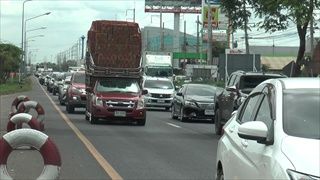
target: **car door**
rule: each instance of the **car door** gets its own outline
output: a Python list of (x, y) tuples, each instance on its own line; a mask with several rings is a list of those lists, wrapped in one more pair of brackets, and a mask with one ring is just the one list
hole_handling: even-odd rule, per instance
[(248, 172), (241, 174), (240, 179), (272, 179), (271, 173), (274, 172), (272, 169), (277, 167), (276, 162), (272, 163), (273, 155), (273, 134), (275, 110), (274, 105), (275, 104), (274, 87), (268, 84), (263, 90), (263, 95), (260, 103), (257, 104), (258, 108), (256, 112), (253, 117), (253, 121), (262, 121), (267, 125), (268, 129), (268, 135), (266, 143), (258, 143), (257, 141), (251, 140), (241, 139), (242, 151), (246, 160), (243, 161), (248, 163)]
[(225, 179), (247, 179), (242, 177), (247, 175), (250, 173), (256, 173), (251, 171), (253, 164), (248, 156), (244, 151), (246, 142), (238, 136), (238, 127), (243, 123), (253, 120), (255, 113), (257, 109), (257, 105), (261, 102), (263, 95), (261, 92), (257, 92), (250, 95), (241, 106), (241, 108), (239, 109), (236, 117), (232, 117), (231, 121), (224, 128), (224, 133), (225, 133), (224, 137), (226, 137), (225, 143), (228, 148), (228, 152), (226, 154), (226, 158), (223, 163), (223, 168), (225, 172)]

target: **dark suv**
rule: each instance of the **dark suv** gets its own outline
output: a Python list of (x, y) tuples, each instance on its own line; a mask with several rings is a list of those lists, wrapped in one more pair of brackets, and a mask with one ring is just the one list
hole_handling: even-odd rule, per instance
[(215, 102), (215, 131), (217, 135), (221, 135), (223, 126), (228, 120), (231, 116), (233, 111), (238, 109), (240, 105), (250, 92), (258, 85), (262, 82), (268, 79), (279, 78), (287, 77), (280, 74), (274, 74), (258, 72), (252, 72), (236, 71), (231, 74), (229, 78), (225, 88), (221, 93), (217, 94)]
[(85, 108), (86, 106), (86, 99), (85, 80), (85, 73), (84, 71), (80, 71), (78, 72), (74, 72), (72, 75), (70, 84), (66, 92), (66, 103), (65, 101), (66, 107), (66, 111), (69, 113), (73, 113), (75, 108), (77, 107), (81, 107)]

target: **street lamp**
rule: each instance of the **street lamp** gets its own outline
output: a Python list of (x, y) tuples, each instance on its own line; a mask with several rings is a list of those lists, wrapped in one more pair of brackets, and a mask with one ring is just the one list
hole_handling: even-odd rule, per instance
[(36, 36), (31, 36), (26, 39), (25, 44), (25, 61), (29, 60), (28, 59), (28, 49), (27, 42), (31, 41), (35, 41), (31, 39), (33, 38), (40, 37), (44, 37), (44, 35), (34, 35)]
[(21, 63), (22, 63), (23, 65), (24, 61), (24, 41), (23, 43), (24, 39), (24, 7), (25, 3), (30, 1), (32, 0), (26, 0), (23, 2), (22, 9), (22, 30), (21, 35), (22, 33), (21, 42), (21, 51), (22, 49), (21, 61), (23, 61), (20, 63), (19, 74), (19, 82), (21, 82), (21, 73), (22, 69)]
[[(27, 21), (43, 16), (48, 15), (52, 12), (48, 12), (43, 14), (42, 14), (29, 18), (24, 21), (24, 26), (23, 33), (24, 31), (24, 36), (23, 36), (24, 38), (22, 42), (25, 47), (26, 45), (26, 34), (27, 30), (26, 32), (27, 26)], [(24, 58), (24, 64), (26, 60), (25, 56), (26, 57), (27, 56), (26, 47), (23, 48)], [(25, 63), (23, 67), (23, 72), (25, 72)]]
[(36, 28), (28, 30), (25, 31), (27, 32), (33, 31), (37, 30), (46, 29), (46, 27), (39, 27), (41, 28)]

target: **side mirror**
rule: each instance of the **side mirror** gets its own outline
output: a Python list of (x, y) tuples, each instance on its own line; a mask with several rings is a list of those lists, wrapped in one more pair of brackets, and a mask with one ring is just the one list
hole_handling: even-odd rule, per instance
[(183, 96), (182, 92), (179, 92), (175, 94), (178, 96)]
[(259, 142), (257, 143), (266, 141), (268, 132), (268, 129), (265, 123), (261, 121), (249, 121), (251, 122), (247, 122), (240, 125), (238, 129), (238, 136), (241, 138), (245, 139), (258, 141)]
[(142, 95), (144, 95), (148, 94), (148, 90), (144, 89), (142, 91)]
[(237, 92), (237, 89), (235, 85), (227, 87), (226, 88), (227, 91)]
[(92, 88), (90, 87), (86, 87), (86, 92), (92, 93)]

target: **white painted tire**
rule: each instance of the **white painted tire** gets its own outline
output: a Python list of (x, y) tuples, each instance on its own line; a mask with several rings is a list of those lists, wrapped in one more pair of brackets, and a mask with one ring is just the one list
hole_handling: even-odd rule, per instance
[(24, 123), (28, 124), (31, 128), (36, 130), (40, 130), (40, 124), (37, 119), (36, 119), (29, 114), (25, 113), (20, 113), (11, 117), (7, 125), (7, 132), (9, 132), (15, 130), (17, 125), (22, 125), (20, 124)]
[(38, 102), (34, 101), (26, 101), (19, 104), (17, 113), (27, 113), (29, 112), (31, 108), (35, 109), (36, 113), (37, 111), (37, 115), (36, 119), (39, 121), (40, 125), (40, 130), (42, 131), (44, 130), (44, 126), (45, 112), (42, 106)]
[(9, 174), (7, 170), (7, 160), (11, 152), (15, 149), (22, 146), (31, 146), (38, 150), (42, 156), (44, 163), (44, 167), (40, 175), (36, 180), (55, 180), (59, 179), (61, 165), (61, 161), (60, 154), (56, 146), (50, 138), (45, 134), (39, 131), (31, 129), (19, 129), (10, 132), (4, 135), (0, 140), (0, 179), (12, 180), (12, 178)]
[(10, 116), (12, 116), (17, 113), (18, 105), (22, 102), (28, 101), (30, 100), (29, 97), (28, 97), (24, 95), (19, 95), (21, 96), (17, 96), (14, 100), (11, 105), (11, 112)]

